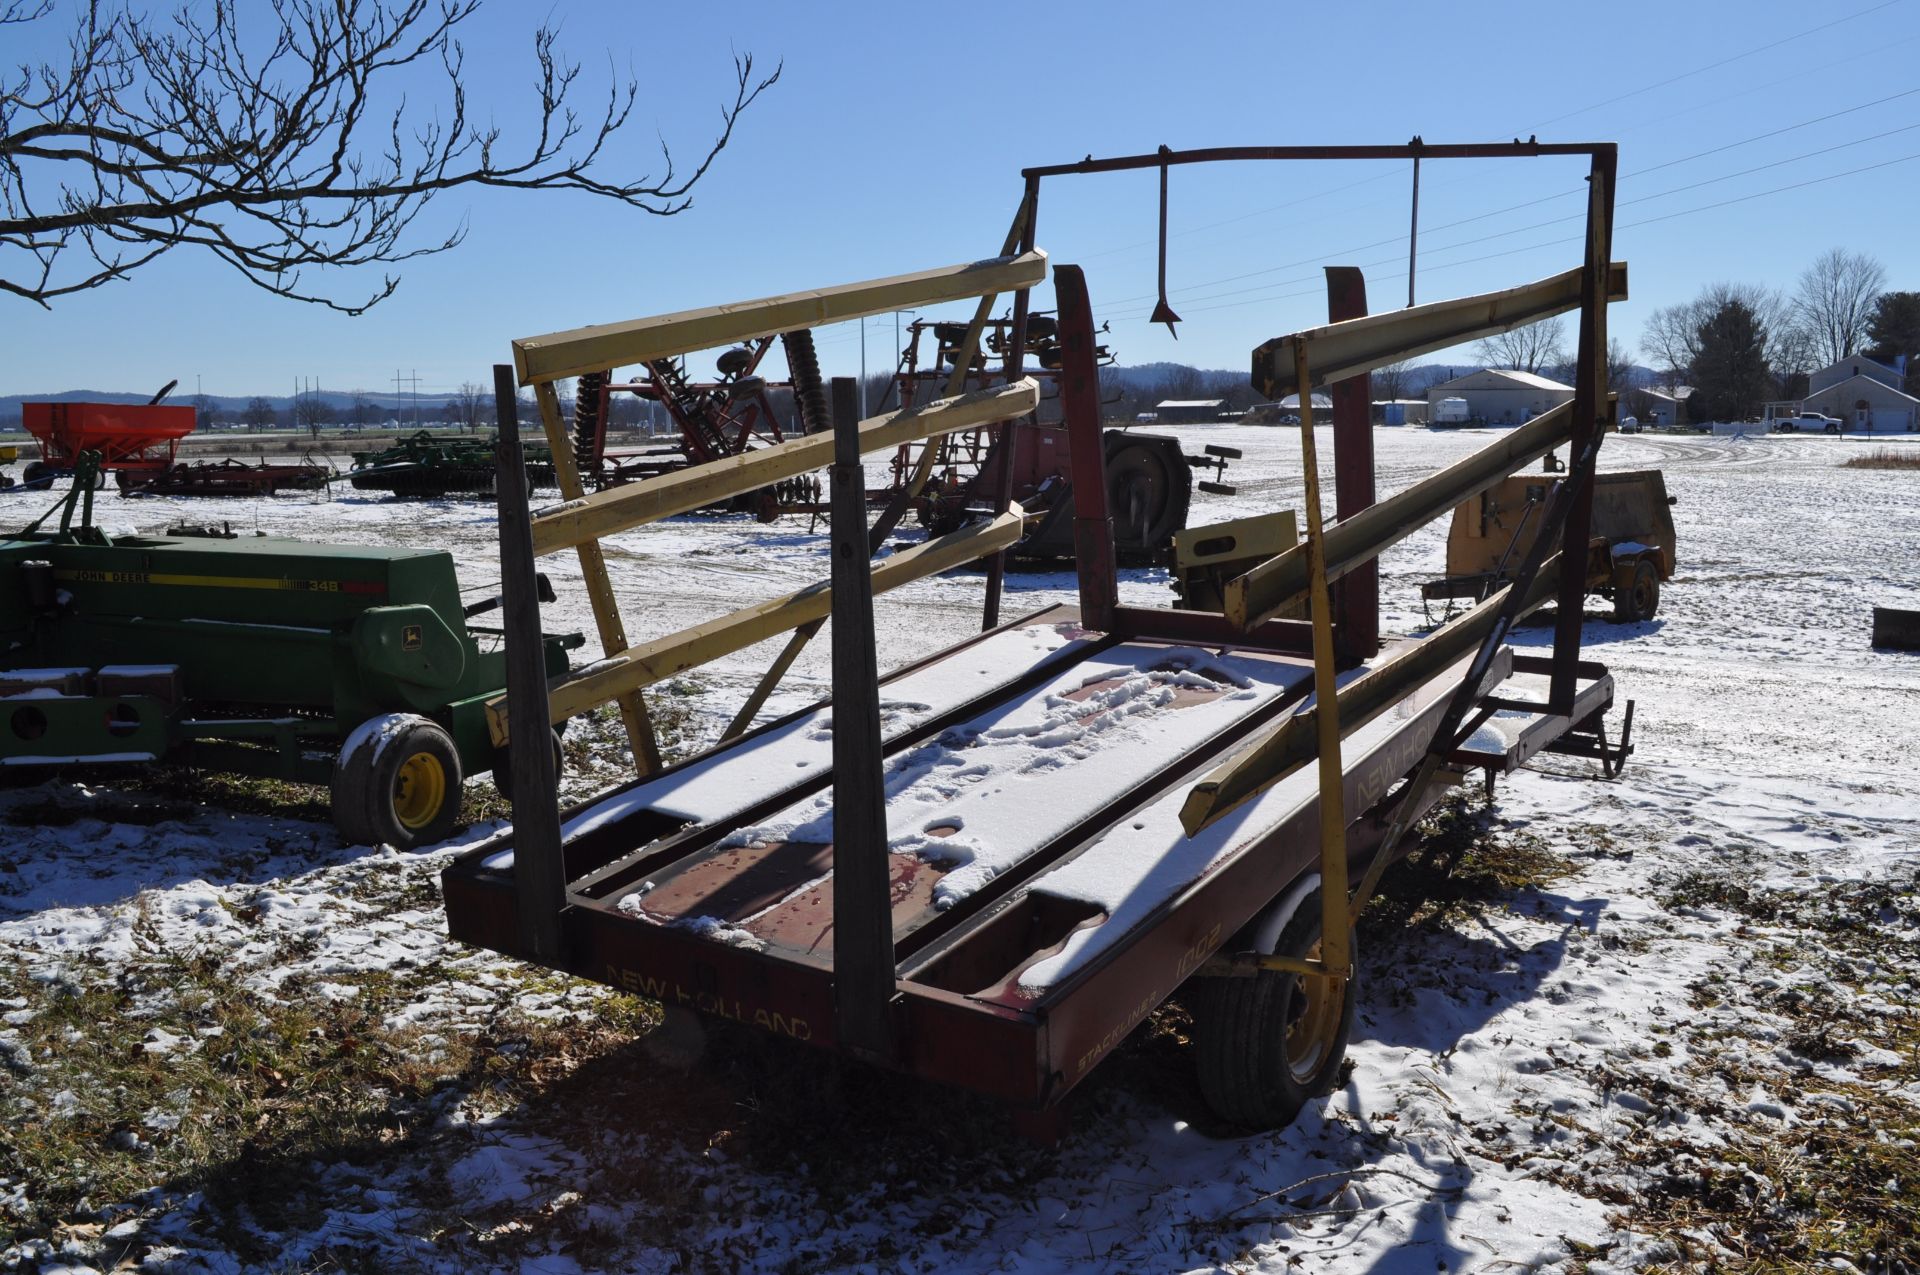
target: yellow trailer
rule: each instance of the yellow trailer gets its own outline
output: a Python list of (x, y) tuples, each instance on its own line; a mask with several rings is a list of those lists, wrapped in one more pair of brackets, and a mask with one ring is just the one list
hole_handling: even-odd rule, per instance
[[(1651, 619), (1658, 609), (1660, 585), (1671, 578), (1676, 566), (1674, 526), (1669, 512), (1676, 499), (1667, 494), (1661, 470), (1645, 470), (1595, 475), (1587, 570), (1587, 590), (1613, 601), (1615, 621), (1627, 623)], [(1448, 539), (1446, 576), (1422, 585), (1424, 599), (1483, 598), (1503, 586), (1526, 558), (1547, 503), (1560, 479), (1548, 473), (1510, 476), (1455, 508)]]

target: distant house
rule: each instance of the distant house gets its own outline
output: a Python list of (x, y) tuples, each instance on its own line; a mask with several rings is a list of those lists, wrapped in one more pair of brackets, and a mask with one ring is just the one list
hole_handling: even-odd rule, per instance
[(1900, 370), (1856, 354), (1809, 374), (1810, 393), (1803, 399), (1767, 403), (1765, 414), (1768, 420), (1792, 418), (1806, 411), (1838, 419), (1842, 431), (1864, 433), (1894, 433), (1920, 430), (1920, 400), (1900, 389), (1903, 378)]
[(1228, 400), (1220, 398), (1207, 400), (1167, 400), (1156, 405), (1155, 412), (1158, 422), (1163, 424), (1202, 423), (1218, 421), (1232, 413)]
[(1856, 377), (1863, 377), (1877, 381), (1896, 390), (1902, 390), (1904, 378), (1900, 371), (1862, 355), (1853, 355), (1838, 361), (1809, 375), (1809, 396), (1816, 395)]
[(1427, 392), (1427, 401), (1432, 406), (1447, 398), (1466, 399), (1471, 419), (1488, 424), (1518, 424), (1571, 400), (1575, 394), (1572, 387), (1536, 374), (1507, 369), (1483, 369), (1431, 386)]
[(1692, 386), (1678, 386), (1665, 390), (1650, 388), (1643, 391), (1647, 404), (1641, 424), (1671, 427), (1684, 424), (1688, 421), (1687, 410), (1688, 401), (1694, 392)]
[(1811, 410), (1840, 419), (1847, 430), (1867, 433), (1912, 432), (1920, 428), (1920, 400), (1880, 381), (1863, 375), (1840, 382), (1805, 398), (1802, 410)]

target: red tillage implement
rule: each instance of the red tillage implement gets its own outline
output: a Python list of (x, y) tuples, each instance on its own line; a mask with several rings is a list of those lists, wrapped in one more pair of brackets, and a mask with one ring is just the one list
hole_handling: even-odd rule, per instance
[(44, 489), (57, 477), (70, 475), (81, 452), (98, 451), (103, 473), (111, 471), (123, 491), (165, 473), (175, 464), (178, 442), (196, 427), (195, 411), (191, 406), (70, 402), (28, 402), (23, 404), (24, 428), (40, 443), (41, 459), (23, 470), (23, 486)]
[[(1191, 1010), (1201, 1091), (1224, 1116), (1251, 1125), (1282, 1123), (1337, 1080), (1353, 1007), (1351, 920), (1440, 788), (1512, 748), (1620, 758), (1603, 731), (1613, 679), (1580, 655), (1581, 573), (1558, 570), (1561, 543), (1585, 546), (1597, 451), (1613, 413), (1605, 389), (1606, 301), (1624, 295), (1624, 268), (1608, 262), (1615, 152), (1611, 145), (1415, 146), (1168, 152), (1033, 171), (1004, 256), (938, 270), (515, 342), (518, 383), (532, 385), (557, 456), (565, 442), (554, 383), (581, 370), (676, 356), (810, 326), (977, 297), (976, 335), (997, 292), (1014, 292), (1014, 326), (1001, 385), (866, 421), (855, 420), (850, 381), (835, 381), (834, 430), (592, 496), (562, 467), (563, 504), (529, 514), (517, 465), (502, 468), (500, 504), (509, 693), (492, 708), (495, 738), (515, 756), (515, 828), (464, 854), (442, 873), (452, 935), (689, 1009), (997, 1097), (1027, 1112), (1050, 1110), (1169, 995)], [(1028, 294), (1048, 268), (1032, 237), (1041, 177), (1227, 159), (1395, 159), (1575, 155), (1590, 161), (1589, 229), (1581, 267), (1513, 289), (1366, 317), (1358, 272), (1338, 271), (1329, 298), (1340, 321), (1265, 343), (1254, 352), (1254, 384), (1269, 397), (1331, 385), (1339, 521), (1322, 526), (1309, 394), (1301, 393), (1307, 540), (1227, 581), (1221, 611), (1159, 610), (1120, 604), (1108, 483), (1076, 482), (1071, 495), (1080, 602), (997, 623), (998, 570), (989, 575), (984, 633), (878, 678), (872, 595), (1016, 542), (1026, 513), (1001, 487), (997, 516), (871, 560), (859, 455), (1031, 413), (1039, 388), (1021, 367)], [(599, 554), (599, 539), (816, 467), (831, 459), (831, 581), (629, 648)], [(1373, 368), (1574, 309), (1581, 315), (1575, 400), (1385, 500), (1374, 502), (1365, 375)], [(1571, 456), (1532, 546), (1505, 586), (1431, 634), (1379, 644), (1367, 574), (1380, 552), (1561, 445)], [(549, 723), (618, 699), (643, 758), (645, 685), (785, 632), (793, 635), (721, 744), (562, 813), (554, 800)], [(577, 549), (609, 655), (551, 687), (537, 662), (536, 556)], [(1054, 271), (1062, 340), (1061, 397), (1075, 474), (1099, 473), (1102, 456), (1094, 328), (1079, 268)], [(833, 628), (833, 700), (752, 728), (756, 707), (829, 614)], [(1557, 599), (1559, 617), (1551, 656), (1518, 658), (1503, 640), (1523, 613)], [(504, 456), (517, 452), (514, 368), (496, 368)], [(1308, 600), (1312, 621), (1276, 619)], [(1327, 583), (1343, 576), (1337, 614)]]

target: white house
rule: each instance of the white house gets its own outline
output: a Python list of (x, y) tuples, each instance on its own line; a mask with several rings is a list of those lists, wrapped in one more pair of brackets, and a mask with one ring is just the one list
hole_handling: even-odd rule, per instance
[(1800, 403), (1769, 405), (1775, 415), (1792, 415), (1809, 410), (1839, 419), (1846, 432), (1875, 433), (1911, 432), (1920, 429), (1920, 400), (1900, 389), (1903, 378), (1898, 370), (1857, 354), (1841, 360), (1809, 375), (1810, 393)]
[(1904, 378), (1900, 371), (1861, 355), (1851, 355), (1809, 375), (1809, 394), (1816, 394), (1855, 377), (1865, 377), (1876, 380), (1896, 390), (1901, 390)]
[(1642, 424), (1669, 427), (1685, 424), (1687, 420), (1687, 401), (1694, 391), (1692, 386), (1677, 386), (1667, 390), (1649, 388), (1644, 391), (1648, 402)]
[(1515, 370), (1486, 369), (1473, 372), (1430, 387), (1426, 394), (1430, 405), (1436, 405), (1443, 399), (1457, 397), (1468, 401), (1470, 418), (1484, 424), (1519, 424), (1573, 399), (1574, 388), (1539, 375)]

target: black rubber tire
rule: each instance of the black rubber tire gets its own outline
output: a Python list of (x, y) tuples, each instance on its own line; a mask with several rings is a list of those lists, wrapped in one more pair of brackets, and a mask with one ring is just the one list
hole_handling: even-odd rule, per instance
[(1616, 588), (1614, 602), (1615, 606), (1614, 617), (1617, 623), (1634, 623), (1652, 619), (1657, 612), (1659, 601), (1659, 577), (1655, 563), (1642, 557), (1635, 565), (1632, 581), (1626, 588)]
[[(1266, 971), (1249, 978), (1197, 978), (1181, 996), (1192, 1018), (1199, 1087), (1209, 1107), (1224, 1120), (1252, 1130), (1287, 1126), (1310, 1099), (1333, 1092), (1342, 1069), (1356, 1001), (1355, 980), (1346, 980), (1335, 1026), (1320, 1055), (1296, 1063), (1289, 1060), (1287, 1028), (1306, 1009), (1303, 975)], [(1321, 931), (1320, 890), (1314, 889), (1301, 902), (1277, 939), (1273, 954), (1305, 958), (1318, 948)]]
[[(414, 714), (389, 714), (373, 719), (350, 737), (336, 762), (331, 788), (333, 816), (338, 830), (354, 844), (386, 844), (405, 849), (445, 840), (457, 819), (461, 802), (463, 776), (458, 754), (450, 735), (434, 721)], [(413, 767), (438, 768), (438, 799), (408, 818), (403, 812), (403, 803), (413, 799), (410, 775)]]
[(54, 481), (54, 475), (46, 464), (40, 461), (32, 461), (23, 468), (20, 486), (26, 491), (41, 491), (50, 489)]
[[(510, 746), (502, 745), (495, 748), (492, 753), (491, 781), (501, 797), (511, 803), (513, 799)], [(556, 726), (552, 734), (556, 780), (564, 770), (564, 756), (561, 732)]]
[(1176, 440), (1167, 437), (1109, 434), (1105, 454), (1109, 512), (1113, 521), (1116, 549), (1124, 553), (1152, 553), (1170, 544), (1172, 536), (1185, 526), (1192, 490), (1192, 472)]

